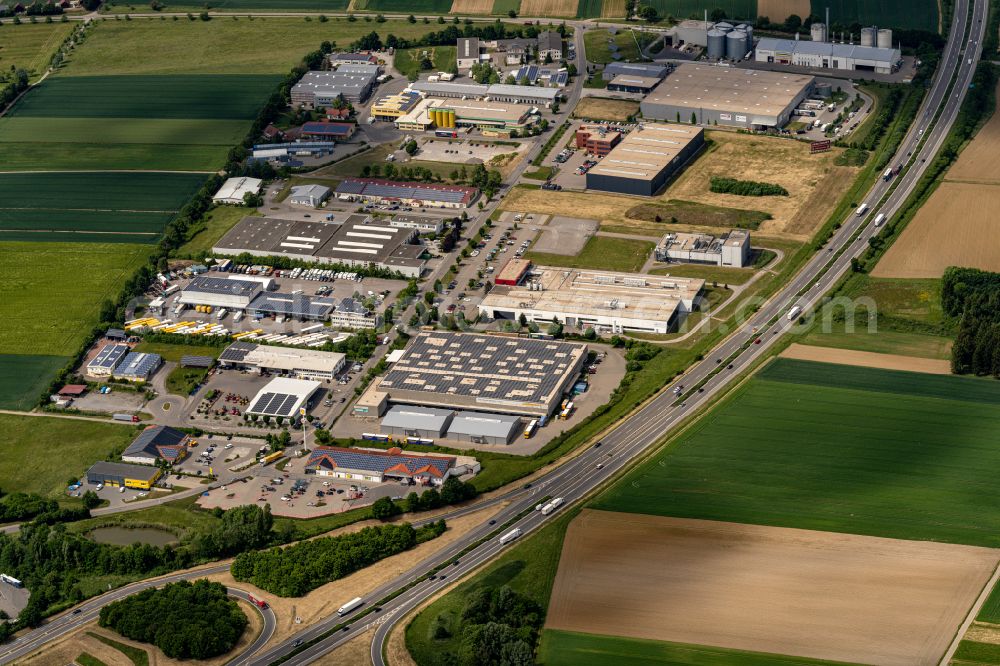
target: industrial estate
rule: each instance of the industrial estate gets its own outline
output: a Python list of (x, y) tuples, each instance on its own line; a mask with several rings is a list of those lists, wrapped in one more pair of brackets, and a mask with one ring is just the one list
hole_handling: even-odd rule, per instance
[(154, 0), (147, 9), (98, 0), (0, 5), (0, 428), (4, 433), (0, 472), (0, 663), (124, 666), (154, 663), (506, 665), (733, 663), (1000, 664), (1000, 491), (996, 490), (1000, 262), (989, 215), (999, 179), (995, 106), (1000, 6), (987, 0), (864, 3), (601, 1), (308, 2)]

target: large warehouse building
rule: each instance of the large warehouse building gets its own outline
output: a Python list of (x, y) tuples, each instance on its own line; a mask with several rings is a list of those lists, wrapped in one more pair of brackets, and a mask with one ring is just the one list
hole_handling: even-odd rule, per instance
[(762, 38), (757, 45), (755, 56), (757, 62), (773, 63), (814, 68), (883, 73), (893, 73), (902, 62), (901, 50), (897, 49), (834, 43), (784, 39)]
[[(371, 266), (396, 271), (407, 277), (419, 277), (425, 265), (424, 247), (413, 243), (418, 235), (416, 231), (373, 222), (369, 216), (354, 214), (342, 224), (307, 222), (271, 218), (249, 217), (243, 219), (220, 239), (213, 248), (214, 253), (222, 255), (237, 255), (245, 252), (258, 257), (283, 256), (304, 261), (325, 264), (338, 264), (355, 267)], [(246, 307), (258, 292), (254, 292), (247, 300)]]
[(219, 357), (221, 367), (245, 369), (261, 374), (265, 372), (289, 375), (298, 379), (326, 380), (334, 378), (344, 367), (346, 358), (343, 353), (306, 349), (260, 345), (253, 343), (237, 341), (226, 348)]
[(308, 71), (292, 88), (290, 94), (292, 108), (324, 108), (333, 104), (340, 98), (352, 102), (362, 102), (370, 95), (376, 84), (377, 75), (373, 73), (363, 74), (344, 73), (337, 71)]
[(709, 234), (687, 233), (667, 233), (655, 250), (657, 261), (693, 263), (742, 268), (749, 263), (751, 254), (750, 233), (745, 230), (733, 230), (718, 237)]
[(184, 432), (168, 426), (149, 426), (138, 435), (122, 454), (123, 462), (150, 465), (155, 465), (162, 461), (169, 464), (173, 464), (184, 459), (187, 454), (190, 437)]
[(680, 65), (641, 102), (640, 109), (645, 118), (681, 122), (693, 121), (702, 125), (719, 125), (760, 130), (782, 126), (788, 122), (794, 110), (812, 92), (814, 77), (807, 75), (685, 63)]
[(467, 100), (484, 99), (500, 102), (518, 103), (542, 106), (549, 106), (561, 97), (561, 89), (505, 84), (494, 84), (490, 85), (467, 83), (416, 81), (410, 85), (410, 90), (418, 92), (427, 97), (451, 98)]
[(557, 320), (570, 327), (601, 327), (614, 333), (630, 330), (663, 334), (676, 329), (681, 317), (693, 310), (697, 298), (704, 286), (704, 279), (682, 278), (535, 266), (519, 286), (508, 287), (496, 286), (478, 305), (479, 313), (495, 319), (516, 320), (523, 315), (527, 320), (543, 324)]
[(248, 194), (257, 195), (262, 187), (263, 181), (259, 179), (247, 177), (234, 177), (227, 179), (213, 197), (213, 202), (218, 204), (241, 205), (245, 203), (244, 197)]
[(478, 192), (477, 188), (461, 186), (392, 181), (373, 178), (344, 178), (337, 187), (336, 192), (340, 200), (357, 200), (375, 203), (396, 203), (419, 207), (454, 208), (466, 208), (476, 199)]
[(627, 135), (595, 166), (588, 171), (586, 177), (587, 189), (638, 195), (651, 196), (663, 188), (670, 177), (696, 154), (704, 144), (704, 133), (701, 127), (671, 124), (647, 123)]
[(536, 417), (552, 414), (579, 374), (587, 355), (587, 345), (557, 341), (447, 332), (420, 332), (410, 342), (401, 358), (381, 377), (374, 381), (355, 409), (355, 414), (372, 416), (379, 414), (386, 403), (427, 406), (448, 409), (496, 412)]
[(262, 290), (264, 285), (257, 281), (204, 276), (197, 276), (181, 292), (179, 303), (186, 305), (206, 305), (215, 308), (226, 308), (232, 310), (245, 310), (251, 302)]
[(398, 129), (405, 131), (424, 131), (434, 128), (474, 127), (483, 129), (506, 130), (523, 130), (534, 122), (531, 105), (471, 100), (456, 100), (452, 101), (428, 98), (423, 100), (408, 113), (398, 118), (395, 122)]
[(109, 486), (149, 490), (162, 474), (162, 470), (158, 467), (147, 465), (140, 465), (103, 461), (99, 461), (89, 468), (86, 474), (88, 484), (103, 484)]

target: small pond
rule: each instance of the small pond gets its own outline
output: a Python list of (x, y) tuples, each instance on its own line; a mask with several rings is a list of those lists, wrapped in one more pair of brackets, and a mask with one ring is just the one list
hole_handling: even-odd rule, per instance
[(93, 540), (99, 543), (118, 545), (130, 545), (136, 542), (156, 546), (163, 546), (178, 542), (177, 538), (173, 533), (162, 529), (150, 528), (102, 527), (89, 532), (88, 536)]

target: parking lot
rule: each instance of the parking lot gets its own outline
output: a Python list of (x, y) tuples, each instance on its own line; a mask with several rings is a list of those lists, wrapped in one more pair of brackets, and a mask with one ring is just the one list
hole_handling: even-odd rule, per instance
[(517, 146), (503, 145), (475, 139), (466, 139), (454, 140), (429, 138), (422, 143), (415, 159), (456, 164), (470, 164), (487, 163), (492, 159), (500, 155), (524, 150), (528, 144), (521, 144)]

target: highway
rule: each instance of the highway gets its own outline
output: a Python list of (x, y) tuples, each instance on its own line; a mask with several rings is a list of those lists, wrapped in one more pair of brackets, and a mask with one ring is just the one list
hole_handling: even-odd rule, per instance
[[(894, 215), (909, 196), (949, 132), (976, 68), (986, 23), (987, 0), (973, 0), (970, 42), (965, 38), (970, 0), (956, 0), (948, 42), (935, 78), (915, 121), (890, 165), (908, 164), (909, 168), (891, 182), (877, 181), (864, 200), (871, 208), (863, 217), (850, 213), (824, 249), (820, 250), (789, 283), (675, 383), (693, 391), (678, 399), (669, 387), (621, 423), (600, 442), (526, 487), (520, 487), (494, 499), (444, 515), (445, 520), (503, 502), (510, 502), (495, 518), (497, 526), (484, 523), (447, 548), (367, 595), (365, 604), (342, 619), (334, 614), (261, 653), (257, 651), (267, 642), (262, 635), (230, 663), (264, 665), (286, 657), (289, 664), (308, 664), (376, 624), (371, 656), (375, 666), (384, 666), (383, 649), (389, 633), (408, 612), (455, 580), (474, 571), (505, 549), (494, 536), (460, 557), (459, 553), (538, 503), (543, 496), (566, 498), (564, 508), (546, 517), (532, 510), (514, 523), (526, 536), (572, 504), (586, 497), (667, 436), (694, 412), (732, 387), (755, 362), (767, 355), (782, 336), (793, 331), (795, 324), (784, 316), (794, 304), (810, 312), (867, 248), (877, 214)], [(97, 618), (101, 606), (150, 586), (226, 570), (227, 564), (181, 573), (116, 589), (80, 605), (77, 612), (64, 614), (2, 647), (0, 664), (9, 663)], [(581, 29), (574, 35), (582, 71), (586, 71)], [(406, 590), (370, 614), (372, 603), (402, 589)], [(432, 569), (453, 562), (434, 579), (419, 580)], [(564, 108), (569, 111), (580, 92), (576, 89)], [(940, 110), (940, 119), (930, 130), (928, 125)], [(345, 622), (349, 623), (327, 637), (320, 638)], [(495, 201), (483, 213), (488, 214), (495, 205)], [(955, 74), (955, 88), (950, 89)]]

